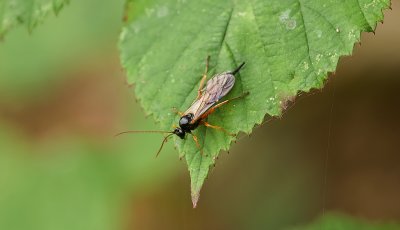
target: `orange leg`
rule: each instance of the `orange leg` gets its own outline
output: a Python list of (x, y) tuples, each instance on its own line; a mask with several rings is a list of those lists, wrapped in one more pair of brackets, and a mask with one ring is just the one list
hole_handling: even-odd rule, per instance
[(203, 119), (204, 119), (208, 117), (208, 116), (214, 112), (215, 112), (215, 108), (216, 109), (230, 102), (230, 101), (242, 98), (250, 94), (248, 93), (250, 92), (246, 92), (241, 95), (227, 100), (221, 102), (217, 104), (211, 108), (200, 117)]
[(195, 141), (197, 148), (199, 148), (199, 149), (201, 153), (201, 155), (203, 155), (203, 151), (198, 141), (198, 140), (197, 136), (192, 133), (190, 133), (192, 136), (194, 141)]
[(202, 125), (203, 124), (207, 127), (215, 129), (222, 131), (231, 136), (237, 136), (234, 134), (229, 132), (223, 128), (219, 126), (215, 126), (210, 124), (205, 121), (202, 121)]
[(196, 100), (198, 100), (202, 95), (202, 90), (204, 86), (204, 84), (207, 78), (207, 73), (209, 68), (209, 64), (210, 56), (207, 56), (206, 62), (206, 66), (205, 71), (200, 82), (200, 85), (198, 90), (198, 94)]

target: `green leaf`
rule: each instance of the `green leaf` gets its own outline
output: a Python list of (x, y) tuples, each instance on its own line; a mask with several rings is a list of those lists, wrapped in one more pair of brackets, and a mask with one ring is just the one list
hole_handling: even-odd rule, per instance
[[(135, 83), (136, 94), (146, 112), (153, 115), (156, 121), (160, 122), (163, 129), (171, 130), (172, 125), (177, 124), (179, 116), (173, 113), (171, 108), (175, 107), (184, 112), (195, 99), (207, 55), (211, 55), (209, 78), (214, 74), (233, 69), (243, 61), (248, 63), (236, 78), (235, 88), (225, 98), (229, 98), (239, 95), (245, 91), (249, 91), (251, 95), (224, 106), (208, 118), (209, 123), (223, 127), (229, 131), (250, 133), (253, 127), (263, 121), (265, 115), (279, 116), (284, 108), (286, 101), (291, 99), (300, 91), (308, 92), (311, 88), (322, 88), (328, 72), (334, 71), (340, 56), (351, 54), (354, 43), (359, 41), (361, 31), (373, 31), (377, 22), (383, 19), (382, 10), (389, 7), (389, 0), (351, 0), (331, 1), (303, 0), (277, 1), (254, 0), (250, 1), (228, 0), (153, 0), (134, 2), (128, 5), (137, 4), (136, 9), (128, 10), (129, 23), (124, 27), (120, 37), (121, 60), (126, 70), (129, 83)], [(203, 156), (189, 136), (186, 141), (175, 137), (175, 143), (181, 155), (185, 157), (191, 178), (192, 202), (196, 205), (204, 181), (220, 150), (228, 150), (234, 138), (215, 130), (200, 127), (194, 132), (199, 138), (204, 151)]]
[(65, 4), (69, 3), (69, 0), (0, 0), (0, 38), (2, 38), (11, 28), (21, 24), (25, 25), (30, 33), (34, 27), (43, 21), (46, 16), (51, 12), (58, 14), (59, 12)]
[(306, 226), (290, 228), (290, 230), (322, 230), (320, 229), (327, 230), (393, 230), (400, 229), (400, 225), (397, 223), (368, 223), (364, 221), (347, 216), (337, 214), (333, 213), (330, 213), (326, 215), (319, 218), (314, 222)]

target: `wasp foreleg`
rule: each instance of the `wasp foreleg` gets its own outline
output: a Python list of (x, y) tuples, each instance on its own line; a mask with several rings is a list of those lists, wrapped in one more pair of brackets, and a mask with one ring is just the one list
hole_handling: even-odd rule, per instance
[(189, 133), (192, 135), (193, 139), (195, 142), (198, 149), (200, 150), (201, 154), (202, 156), (203, 154), (203, 150), (200, 145), (198, 140), (197, 136), (192, 133)]
[(172, 107), (172, 111), (177, 114), (181, 116), (181, 118), (184, 114), (184, 113), (179, 111), (178, 109), (174, 107), (173, 109)]

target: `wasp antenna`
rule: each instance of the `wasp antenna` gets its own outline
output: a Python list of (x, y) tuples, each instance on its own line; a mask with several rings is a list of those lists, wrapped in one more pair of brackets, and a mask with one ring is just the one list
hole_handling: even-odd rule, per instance
[(162, 142), (162, 143), (156, 155), (157, 158), (160, 153), (164, 145), (168, 140), (169, 137), (175, 133), (170, 133), (172, 134), (167, 135)]
[(235, 70), (230, 73), (234, 75), (239, 72), (241, 68), (245, 65), (245, 62), (244, 62), (238, 66)]
[(171, 133), (171, 134), (174, 132), (166, 131), (150, 130), (130, 130), (122, 132), (121, 132), (114, 135), (114, 137), (116, 137), (123, 134), (132, 133)]

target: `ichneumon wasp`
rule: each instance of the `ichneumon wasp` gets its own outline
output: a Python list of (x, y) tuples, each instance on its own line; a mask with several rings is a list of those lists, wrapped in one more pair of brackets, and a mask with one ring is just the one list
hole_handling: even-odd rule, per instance
[(218, 108), (228, 103), (233, 100), (239, 99), (247, 96), (250, 92), (245, 92), (239, 96), (229, 99), (224, 100), (220, 102), (221, 99), (230, 92), (234, 85), (235, 81), (235, 76), (240, 70), (244, 66), (245, 62), (241, 63), (234, 71), (229, 71), (214, 75), (211, 79), (206, 82), (210, 57), (208, 56), (206, 60), (206, 66), (205, 71), (202, 77), (196, 98), (189, 108), (184, 113), (176, 111), (180, 116), (179, 127), (175, 127), (173, 131), (163, 131), (147, 130), (149, 131), (135, 130), (127, 131), (119, 133), (116, 136), (127, 133), (169, 133), (164, 139), (156, 155), (157, 157), (170, 136), (176, 135), (182, 139), (186, 138), (186, 134), (190, 134), (198, 147), (202, 152), (197, 136), (191, 132), (201, 125), (205, 125), (206, 127), (216, 129), (224, 132), (231, 136), (235, 136), (234, 134), (230, 133), (222, 127), (211, 125), (205, 119)]

